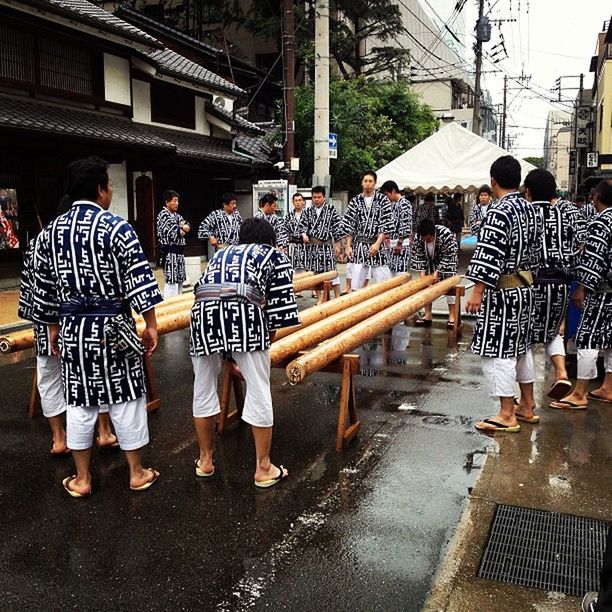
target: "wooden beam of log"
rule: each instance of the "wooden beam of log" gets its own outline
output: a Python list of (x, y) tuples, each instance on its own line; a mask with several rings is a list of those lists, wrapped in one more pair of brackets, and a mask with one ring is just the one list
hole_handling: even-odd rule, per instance
[(432, 274), (388, 290), (381, 294), (356, 304), (322, 320), (293, 333), (286, 337), (273, 343), (270, 349), (270, 360), (272, 366), (306, 348), (311, 347), (331, 338), (364, 320), (431, 285), (434, 279)]
[(402, 273), (384, 282), (373, 284), (322, 304), (304, 310), (299, 313), (300, 324), (295, 326), (280, 329), (276, 331), (275, 342), (293, 333), (298, 330), (308, 326), (336, 313), (400, 285), (409, 281), (412, 276), (408, 273)]
[(460, 276), (454, 276), (417, 293), (370, 317), (289, 363), (286, 369), (286, 373), (290, 383), (295, 384), (299, 383), (312, 373), (319, 370), (338, 358), (342, 355), (351, 351), (409, 317), (416, 313), (419, 309), (445, 294), (460, 282)]
[(33, 331), (30, 327), (29, 329), (24, 330), (2, 336), (0, 336), (0, 353), (11, 353), (32, 348), (34, 344), (34, 338)]
[(330, 281), (334, 279), (338, 276), (336, 271), (331, 271), (303, 278), (293, 282), (294, 292), (297, 293), (307, 289), (314, 289), (322, 285), (324, 281)]
[(295, 273), (293, 276), (293, 281), (301, 280), (301, 279), (313, 276), (315, 272), (311, 271), (303, 271), (301, 272)]

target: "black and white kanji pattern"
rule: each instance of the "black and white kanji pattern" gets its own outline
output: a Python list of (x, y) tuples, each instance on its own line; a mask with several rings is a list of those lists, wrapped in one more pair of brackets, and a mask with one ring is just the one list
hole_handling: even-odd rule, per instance
[[(142, 358), (133, 352), (121, 351), (111, 342), (107, 342), (105, 325), (113, 316), (99, 315), (80, 316), (76, 315), (60, 316), (60, 306), (83, 298), (123, 302), (139, 313), (143, 313), (162, 301), (158, 286), (133, 228), (122, 218), (104, 210), (94, 202), (76, 201), (68, 212), (55, 220), (43, 230), (37, 249), (37, 265), (35, 270), (32, 309), (32, 320), (38, 323), (51, 324), (59, 322), (63, 385), (67, 404), (79, 406), (97, 406), (103, 404), (113, 404), (137, 399), (145, 393)], [(135, 324), (130, 315), (119, 315), (126, 317), (135, 331)]]
[(230, 216), (222, 209), (216, 209), (209, 214), (201, 223), (198, 230), (198, 238), (202, 240), (207, 240), (211, 237), (216, 238), (220, 245), (237, 245), (239, 242), (239, 234), (242, 221), (240, 213), (236, 209)]
[(299, 231), (300, 221), (304, 213), (304, 209), (298, 213), (295, 211), (289, 211), (283, 220), (285, 231), (289, 241), (289, 255), (292, 266), (294, 270), (307, 270), (307, 246), (303, 242), (302, 236)]
[(394, 228), (389, 238), (396, 240), (402, 240), (402, 247), (399, 253), (395, 253), (395, 248), (392, 246), (389, 252), (389, 258), (388, 262), (389, 268), (392, 272), (407, 272), (410, 268), (410, 245), (409, 240), (412, 233), (412, 205), (403, 195), (399, 200), (393, 203)]
[(433, 224), (438, 224), (440, 221), (440, 217), (435, 204), (422, 202), (416, 204), (413, 208), (413, 232), (417, 232), (421, 222), (426, 219), (431, 220)]
[(369, 252), (372, 244), (360, 240), (361, 236), (375, 241), (381, 233), (390, 236), (394, 228), (393, 209), (390, 200), (380, 192), (376, 191), (373, 196), (371, 207), (367, 207), (364, 195), (360, 194), (354, 197), (349, 203), (342, 221), (343, 232), (345, 236), (352, 235), (353, 263), (374, 267), (383, 266), (387, 264), (388, 253), (386, 248), (382, 247), (376, 255), (370, 257)]
[(480, 229), (485, 218), (488, 210), (491, 203), (484, 206), (477, 202), (473, 207), (471, 212), (469, 222), (471, 235), (479, 236)]
[(587, 201), (581, 210), (586, 223), (588, 223), (597, 216), (597, 211), (595, 205), (592, 201)]
[[(29, 248), (25, 251), (20, 283), (20, 289), (18, 309), (18, 316), (23, 319), (33, 321), (33, 296), (35, 276), (35, 270), (40, 264), (37, 258), (37, 244), (42, 234), (39, 234), (36, 239), (30, 241)], [(44, 324), (33, 323), (34, 339), (35, 356), (52, 356), (50, 339), (48, 326)]]
[(573, 203), (560, 197), (556, 202), (555, 206), (564, 212), (564, 213), (570, 221), (578, 242), (583, 243), (586, 237), (587, 226), (587, 222), (581, 210)]
[(306, 234), (311, 239), (329, 242), (331, 244), (315, 244), (311, 243), (307, 245), (307, 269), (317, 274), (336, 270), (336, 260), (334, 254), (334, 243), (342, 239), (344, 234), (341, 217), (334, 206), (326, 201), (319, 209), (314, 205), (305, 209), (300, 220), (299, 232)]
[(558, 335), (567, 311), (569, 280), (575, 271), (580, 253), (576, 223), (576, 217), (569, 207), (558, 202), (553, 207), (547, 202), (533, 202), (532, 204), (538, 214), (542, 228), (540, 268), (544, 276), (550, 277), (549, 270), (556, 270), (567, 274), (568, 282), (535, 282), (533, 290), (534, 310), (532, 326), (532, 343), (543, 343), (551, 341)]
[(612, 208), (608, 207), (591, 220), (579, 266), (577, 276), (578, 282), (586, 287), (585, 306), (577, 333), (576, 340), (576, 347), (583, 349), (612, 349), (612, 292), (600, 292), (606, 285), (609, 289), (612, 277)]
[(485, 286), (482, 305), (478, 315), (472, 345), (473, 352), (486, 357), (508, 358), (517, 357), (526, 353), (531, 341), (531, 320), (533, 309), (533, 290), (532, 286), (503, 289), (495, 288), (501, 274), (513, 274), (519, 270), (536, 272), (539, 264), (542, 228), (539, 217), (534, 207), (517, 192), (506, 195), (490, 206), (481, 229), (476, 248), (465, 276), (476, 282), (482, 282)]
[(264, 350), (270, 347), (269, 334), (272, 330), (300, 324), (292, 283), (293, 273), (288, 257), (275, 248), (268, 245), (256, 244), (240, 244), (216, 252), (196, 286), (195, 292), (201, 284), (234, 283), (245, 284), (258, 290), (265, 302), (263, 308), (250, 302), (230, 300), (196, 301), (193, 306), (190, 330), (190, 355), (195, 356), (207, 355), (226, 351), (246, 352)]
[(412, 249), (412, 257), (411, 268), (416, 271), (431, 274), (438, 270), (440, 280), (451, 277), (457, 273), (458, 261), (458, 245), (454, 234), (448, 227), (441, 225), (435, 225), (435, 238), (433, 252), (433, 257), (430, 255), (425, 242), (417, 232), (414, 237)]
[[(158, 242), (161, 247), (175, 247), (183, 248), (185, 245), (185, 237), (181, 235), (180, 225), (186, 222), (178, 213), (172, 213), (165, 207), (163, 207), (157, 217), (157, 232)], [(167, 252), (164, 262), (164, 270), (165, 282), (168, 284), (182, 284), (186, 279), (185, 258), (183, 253)]]
[(254, 218), (264, 219), (271, 224), (275, 231), (277, 244), (276, 246), (283, 249), (287, 247), (289, 241), (285, 226), (282, 218), (275, 214), (267, 215), (259, 208), (254, 215)]

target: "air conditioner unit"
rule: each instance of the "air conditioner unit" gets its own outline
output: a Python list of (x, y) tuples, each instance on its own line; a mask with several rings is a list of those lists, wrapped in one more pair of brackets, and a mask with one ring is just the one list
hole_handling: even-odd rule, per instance
[(213, 104), (218, 107), (223, 108), (225, 107), (225, 100), (224, 98), (220, 96), (217, 96), (213, 98)]

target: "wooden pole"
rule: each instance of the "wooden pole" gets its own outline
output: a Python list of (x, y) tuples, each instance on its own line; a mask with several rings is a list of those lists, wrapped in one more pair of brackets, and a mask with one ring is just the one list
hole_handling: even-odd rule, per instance
[(284, 338), (273, 343), (270, 350), (270, 360), (272, 366), (306, 348), (311, 347), (334, 336), (381, 311), (422, 290), (433, 283), (433, 274), (412, 281), (373, 297), (341, 311), (318, 322), (299, 330)]
[(299, 279), (293, 282), (294, 292), (298, 293), (306, 289), (312, 289), (317, 288), (322, 285), (326, 281), (331, 281), (337, 277), (337, 271), (331, 271)]
[(293, 281), (301, 280), (301, 279), (313, 276), (315, 272), (311, 271), (303, 271), (301, 272), (295, 273), (293, 276)]
[(310, 374), (324, 367), (330, 363), (353, 350), (417, 312), (418, 310), (446, 293), (460, 282), (460, 277), (456, 275), (403, 300), (365, 320), (289, 363), (286, 369), (287, 376), (291, 384), (296, 384), (302, 381)]

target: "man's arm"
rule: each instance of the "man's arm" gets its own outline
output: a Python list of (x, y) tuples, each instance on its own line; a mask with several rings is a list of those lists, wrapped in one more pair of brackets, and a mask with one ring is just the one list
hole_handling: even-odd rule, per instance
[(158, 338), (156, 316), (155, 309), (154, 307), (142, 313), (143, 318), (145, 322), (145, 328), (142, 335), (142, 340), (146, 350), (146, 356), (149, 357), (153, 354), (157, 347), (158, 343)]

